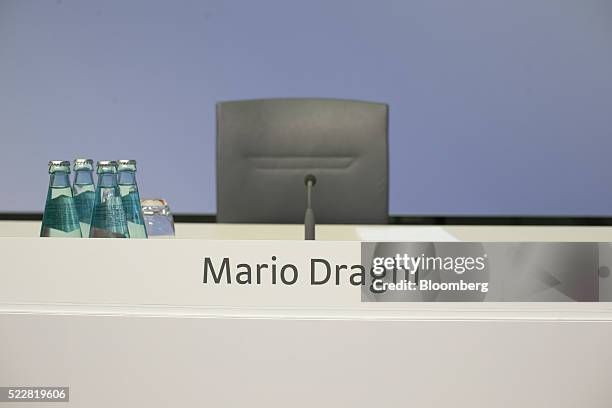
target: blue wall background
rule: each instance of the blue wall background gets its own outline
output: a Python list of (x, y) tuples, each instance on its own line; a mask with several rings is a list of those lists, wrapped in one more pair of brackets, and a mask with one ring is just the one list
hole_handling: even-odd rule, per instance
[(143, 196), (167, 198), (176, 212), (215, 213), (214, 103), (219, 100), (287, 96), (340, 97), (390, 103), (391, 214), (612, 215), (612, 9), (610, 0), (442, 0), (174, 1), (0, 0), (0, 160), (4, 169), (0, 211), (40, 211), (45, 203), (47, 160), (87, 156), (95, 159), (138, 158), (140, 166), (139, 180)]

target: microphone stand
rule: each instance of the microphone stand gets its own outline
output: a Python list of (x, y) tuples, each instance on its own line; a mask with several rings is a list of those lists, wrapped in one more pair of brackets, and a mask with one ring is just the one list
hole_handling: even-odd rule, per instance
[(312, 208), (312, 203), (311, 198), (312, 188), (316, 183), (316, 178), (313, 174), (308, 174), (304, 180), (306, 186), (307, 194), (307, 206), (305, 214), (304, 222), (305, 230), (305, 240), (315, 240), (315, 219), (314, 212)]

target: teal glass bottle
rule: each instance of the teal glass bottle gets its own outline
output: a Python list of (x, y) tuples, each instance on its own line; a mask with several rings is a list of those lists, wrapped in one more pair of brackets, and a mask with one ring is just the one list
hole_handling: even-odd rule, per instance
[(49, 166), (50, 179), (43, 218), (40, 234), (41, 237), (70, 237), (79, 238), (82, 236), (76, 207), (71, 188), (69, 176), (70, 172), (70, 162), (66, 161), (50, 161)]
[(81, 230), (83, 237), (88, 237), (89, 235), (91, 221), (94, 203), (95, 194), (95, 190), (93, 178), (93, 161), (90, 159), (76, 159), (74, 162), (74, 179), (72, 189), (80, 224)]
[(117, 165), (115, 161), (98, 161), (97, 166), (98, 181), (96, 188), (89, 238), (129, 238), (129, 232), (117, 181)]
[(147, 234), (144, 220), (136, 178), (136, 160), (118, 160), (118, 183), (124, 209), (126, 215), (130, 238), (147, 238)]

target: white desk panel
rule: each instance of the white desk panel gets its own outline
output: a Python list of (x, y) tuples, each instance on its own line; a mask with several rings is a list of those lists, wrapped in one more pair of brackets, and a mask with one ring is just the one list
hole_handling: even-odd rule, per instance
[[(264, 286), (253, 288), (204, 287), (201, 282), (202, 255), (228, 256), (255, 261), (273, 252), (293, 259), (302, 270), (312, 253), (350, 263), (359, 261), (359, 242), (302, 242), (303, 228), (295, 225), (177, 224), (177, 237), (201, 239), (151, 240), (80, 240), (0, 238), (0, 385), (69, 386), (71, 402), (65, 406), (84, 407), (273, 407), (441, 407), (610, 408), (612, 401), (609, 383), (612, 373), (612, 306), (606, 303), (361, 303), (353, 288), (329, 286), (316, 289), (298, 285), (287, 292)], [(612, 228), (548, 227), (319, 226), (318, 235), (320, 240), (470, 241), (612, 241)], [(0, 223), (0, 236), (37, 236), (39, 224), (35, 222)], [(65, 266), (64, 254), (77, 263), (93, 262), (82, 269)], [(114, 262), (95, 262), (100, 255), (114, 254)], [(7, 407), (35, 407), (41, 404), (6, 404)]]
[(612, 404), (612, 393), (609, 384), (612, 373), (612, 324), (599, 322), (520, 322), (311, 320), (140, 317), (135, 316), (0, 315), (0, 385), (53, 385), (70, 387), (70, 404), (1, 404), (7, 407), (59, 406), (93, 408), (242, 407), (267, 408), (309, 408), (318, 407), (385, 408), (416, 407), (439, 408), (609, 408)]
[[(0, 310), (9, 313), (85, 314), (218, 317), (229, 318), (301, 319), (430, 320), (540, 320), (567, 321), (612, 321), (612, 302), (362, 302), (361, 288), (350, 285), (346, 274), (341, 274), (338, 286), (332, 278), (326, 285), (310, 285), (311, 258), (323, 258), (330, 262), (332, 270), (338, 265), (352, 265), (361, 263), (361, 245), (358, 241), (224, 240), (180, 239), (170, 240), (113, 240), (33, 238), (0, 238)], [(253, 269), (257, 263), (271, 264), (272, 256), (276, 257), (277, 269), (290, 262), (299, 272), (297, 281), (291, 285), (273, 284), (268, 268), (260, 284), (238, 285), (235, 281), (236, 266), (240, 263), (250, 264)], [(218, 270), (222, 258), (230, 258), (234, 284), (203, 284), (204, 257), (210, 257)]]

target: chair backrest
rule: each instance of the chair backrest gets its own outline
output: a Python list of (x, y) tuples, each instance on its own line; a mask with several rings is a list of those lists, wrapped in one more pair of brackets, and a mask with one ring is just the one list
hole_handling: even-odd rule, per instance
[(388, 219), (388, 106), (384, 104), (345, 100), (321, 99), (261, 99), (217, 103), (217, 221), (229, 223), (302, 223), (306, 206), (305, 175), (314, 174), (318, 181), (313, 189), (312, 202), (317, 223), (344, 224), (386, 224)]

